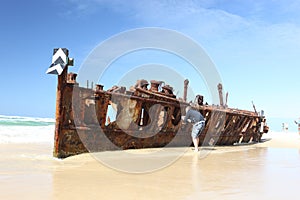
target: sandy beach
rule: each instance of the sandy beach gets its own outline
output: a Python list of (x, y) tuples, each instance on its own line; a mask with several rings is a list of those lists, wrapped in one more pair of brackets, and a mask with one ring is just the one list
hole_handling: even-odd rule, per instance
[(153, 154), (152, 160), (164, 160), (171, 156), (178, 155), (178, 159), (169, 165), (149, 173), (133, 173), (123, 172), (103, 164), (97, 158), (109, 155), (116, 163), (129, 166), (136, 165), (149, 165), (149, 161), (143, 159), (159, 149), (129, 150), (129, 154), (142, 155), (137, 159), (129, 160), (120, 152), (84, 154), (61, 160), (52, 157), (52, 143), (18, 144), (0, 144), (0, 159), (0, 180), (1, 186), (0, 199), (196, 199), (270, 199), (297, 198), (297, 184), (300, 179), (300, 138), (298, 133), (283, 132), (279, 133), (272, 132), (264, 135), (264, 142), (252, 145), (244, 145), (229, 147), (222, 147), (202, 148), (200, 153), (194, 153), (190, 147), (182, 155), (182, 148), (174, 148), (167, 154)]

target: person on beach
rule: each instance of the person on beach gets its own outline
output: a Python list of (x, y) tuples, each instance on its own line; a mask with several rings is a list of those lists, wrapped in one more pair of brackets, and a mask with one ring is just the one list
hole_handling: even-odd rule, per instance
[(296, 120), (294, 121), (297, 126), (298, 124), (298, 133), (300, 136), (300, 117), (298, 123)]
[(183, 121), (183, 123), (185, 123), (189, 122), (193, 124), (193, 126), (191, 134), (192, 140), (195, 148), (194, 151), (197, 152), (198, 152), (199, 137), (205, 126), (205, 122), (204, 118), (201, 113), (190, 106), (187, 106), (186, 109), (186, 116), (184, 116)]

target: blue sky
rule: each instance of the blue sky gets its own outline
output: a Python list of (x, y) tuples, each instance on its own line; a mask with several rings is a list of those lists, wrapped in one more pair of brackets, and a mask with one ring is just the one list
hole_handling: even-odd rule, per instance
[(300, 69), (300, 0), (264, 0), (260, 1), (250, 0), (222, 0), (174, 1), (154, 0), (150, 1), (140, 0), (125, 1), (119, 0), (51, 0), (45, 1), (33, 0), (23, 1), (12, 0), (1, 2), (0, 13), (0, 40), (1, 70), (0, 77), (1, 97), (0, 114), (45, 117), (54, 117), (55, 109), (56, 76), (46, 75), (45, 72), (51, 63), (52, 49), (58, 47), (67, 47), (70, 51), (70, 57), (75, 58), (75, 66), (69, 69), (77, 73), (84, 60), (97, 45), (110, 37), (123, 31), (136, 28), (149, 27), (158, 27), (176, 30), (192, 38), (202, 46), (215, 64), (221, 76), (225, 91), (229, 91), (229, 98), (228, 103), (230, 107), (252, 110), (252, 99), (259, 110), (264, 109), (267, 117), (272, 118), (276, 117), (297, 119), (300, 115), (299, 94), (300, 83), (299, 79)]

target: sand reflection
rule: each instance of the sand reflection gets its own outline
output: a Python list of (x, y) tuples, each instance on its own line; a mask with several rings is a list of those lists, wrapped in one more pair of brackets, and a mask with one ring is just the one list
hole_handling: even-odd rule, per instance
[[(101, 195), (106, 199), (154, 199), (178, 199), (221, 198), (226, 199), (250, 197), (253, 198), (260, 198), (262, 194), (268, 197), (272, 197), (269, 185), (277, 180), (276, 176), (269, 176), (272, 170), (274, 159), (272, 156), (273, 149), (249, 147), (238, 147), (233, 150), (232, 147), (223, 147), (214, 151), (204, 158), (190, 151), (173, 164), (168, 167), (152, 173), (138, 174), (133, 174), (121, 172), (108, 168), (98, 162), (88, 155), (83, 155), (70, 159), (65, 163), (72, 162), (78, 162), (85, 161), (85, 164), (76, 168), (62, 169), (54, 173), (53, 185), (55, 193), (60, 199), (64, 199), (77, 198), (77, 193), (72, 191), (78, 191), (88, 198)], [(279, 173), (285, 173), (285, 169), (277, 164), (277, 170), (283, 170)], [(298, 155), (297, 159), (291, 162), (298, 163)], [(298, 154), (298, 150), (294, 151)]]

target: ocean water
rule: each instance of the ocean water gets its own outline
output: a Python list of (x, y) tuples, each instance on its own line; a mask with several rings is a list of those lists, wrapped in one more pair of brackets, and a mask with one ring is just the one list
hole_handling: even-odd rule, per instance
[(35, 118), (31, 117), (11, 116), (0, 115), (0, 144), (13, 143), (53, 143), (54, 132), (54, 128), (55, 120), (50, 118)]

